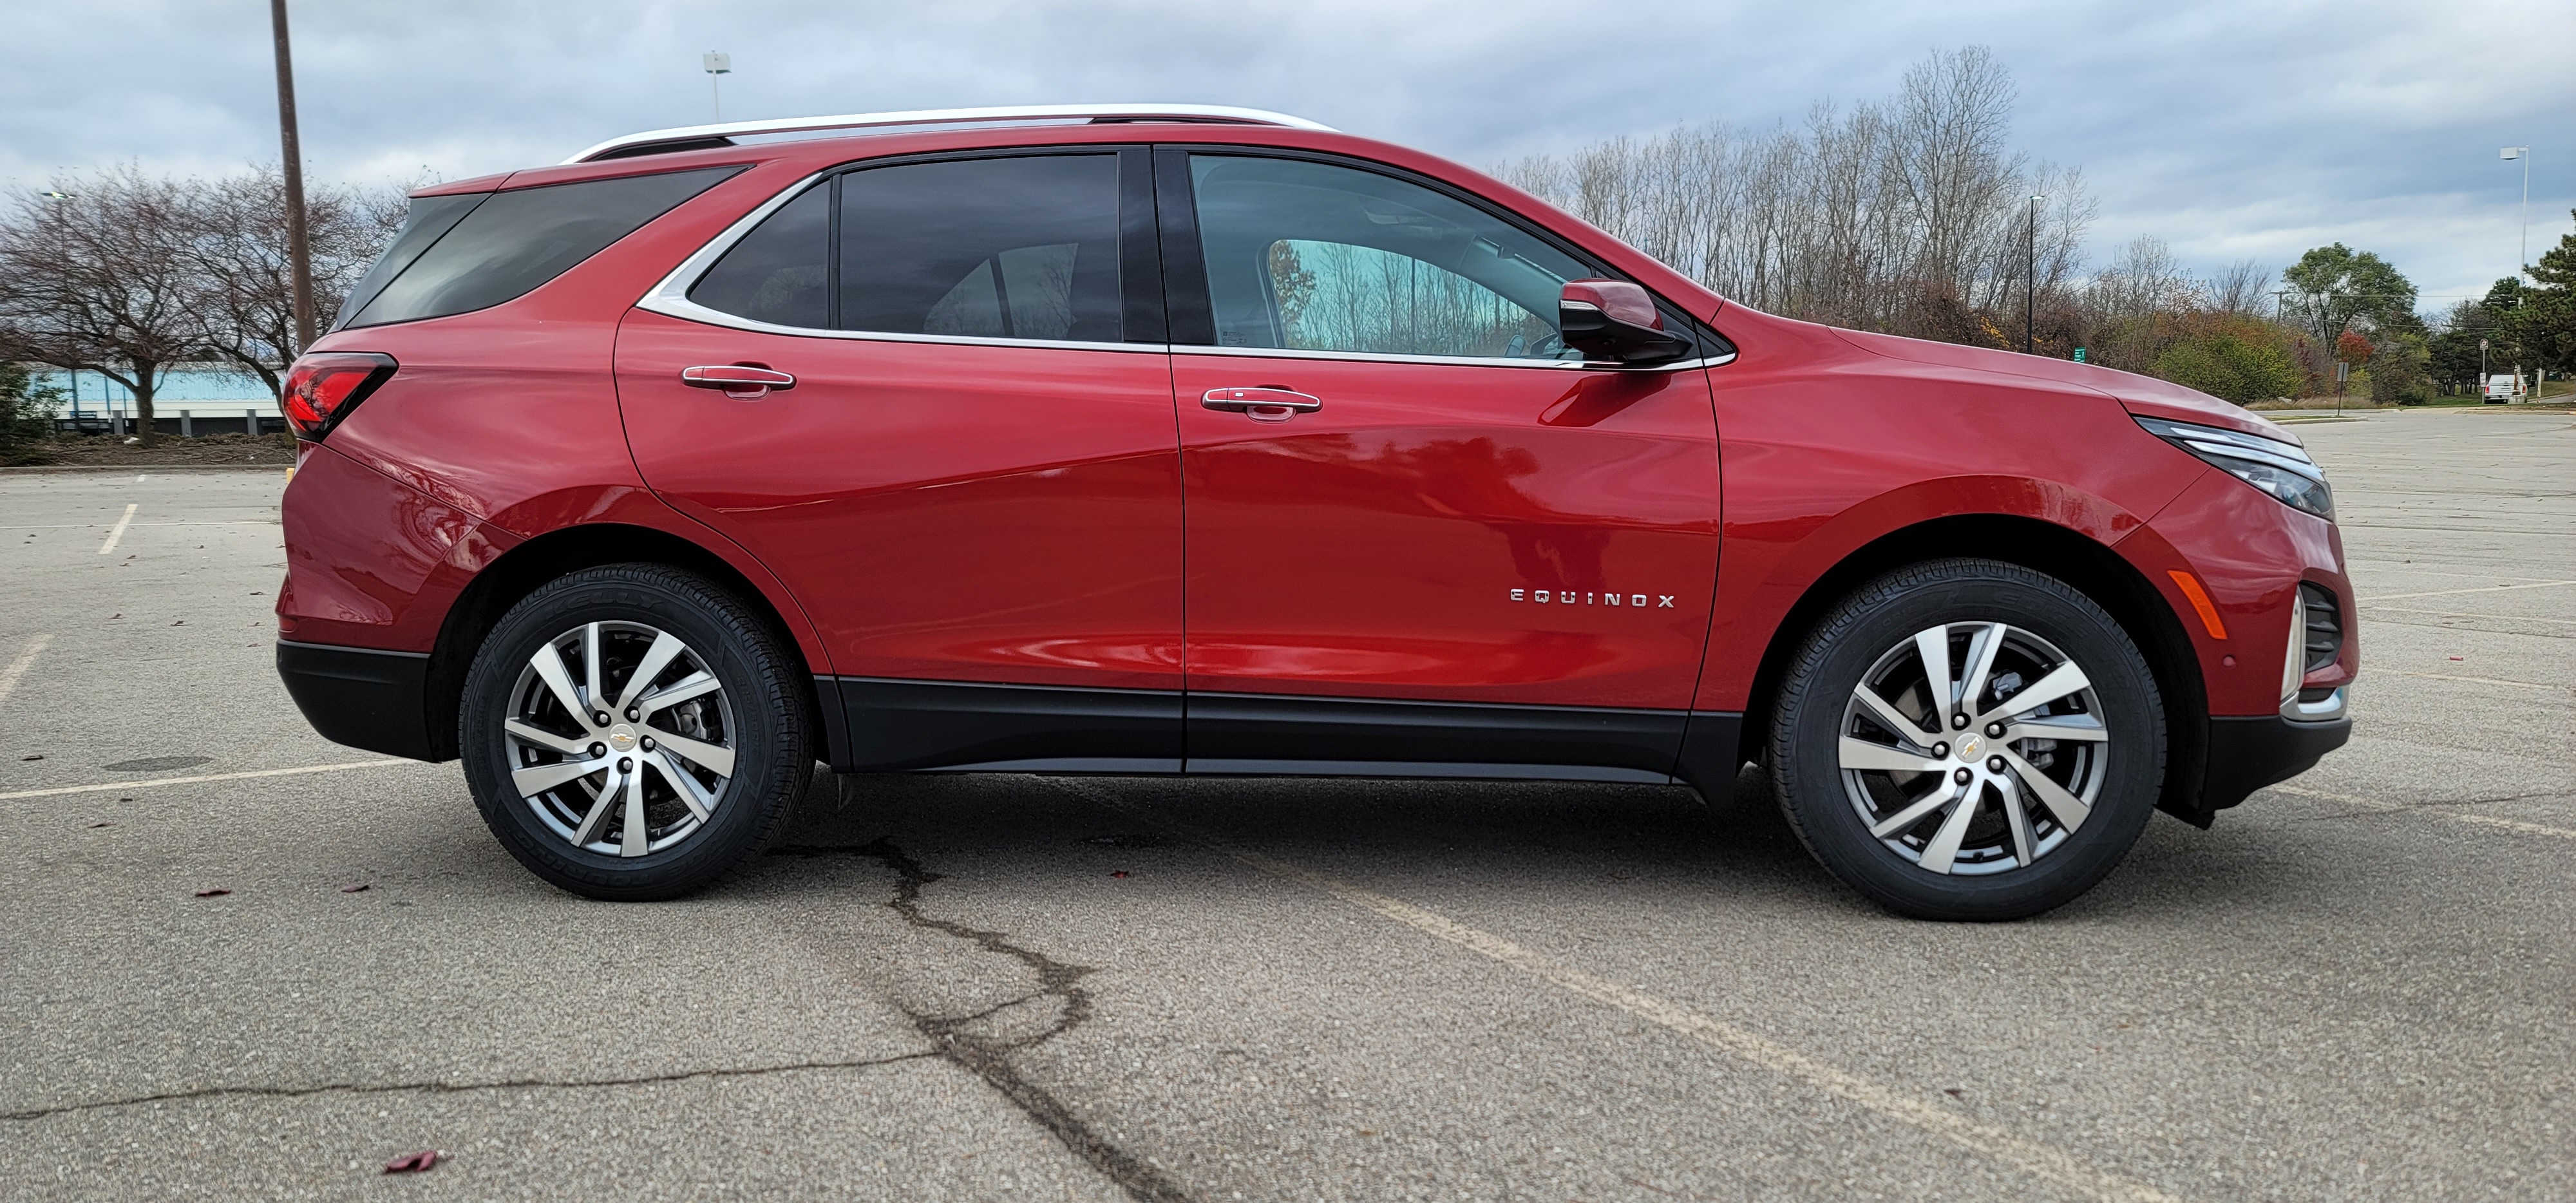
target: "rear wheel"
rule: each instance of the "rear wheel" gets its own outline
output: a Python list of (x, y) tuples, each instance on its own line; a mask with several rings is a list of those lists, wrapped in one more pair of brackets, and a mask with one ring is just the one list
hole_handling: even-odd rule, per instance
[(811, 764), (801, 687), (791, 659), (747, 607), (705, 578), (664, 566), (632, 564), (587, 569), (548, 583), (510, 609), (479, 647), (463, 692), (459, 746), (470, 788), (495, 837), (529, 869), (562, 888), (596, 898), (645, 901), (691, 893), (741, 866), (774, 837), (805, 790)]
[(2084, 893), (2117, 866), (2151, 814), (2164, 769), (2165, 737), (2160, 699), (2143, 656), (2113, 618), (2066, 583), (2020, 566), (1965, 558), (1911, 566), (1874, 581), (1834, 608), (1810, 638), (1783, 681), (1773, 733), (1775, 779), (1784, 813), (1812, 853), (1847, 883), (1893, 911), (1928, 919), (1999, 920), (2041, 913)]

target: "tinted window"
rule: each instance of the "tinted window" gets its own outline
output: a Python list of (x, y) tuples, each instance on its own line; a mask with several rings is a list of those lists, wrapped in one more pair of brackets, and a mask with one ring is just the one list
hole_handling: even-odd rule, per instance
[(721, 168), (559, 184), (493, 194), (469, 212), (397, 274), (361, 309), (350, 325), (363, 326), (449, 315), (500, 304), (529, 292), (741, 168)]
[(335, 318), (334, 328), (348, 324), (382, 289), (475, 207), (491, 196), (490, 192), (418, 198), (411, 200), (404, 225), (386, 251), (345, 299)]
[(830, 186), (817, 185), (776, 211), (725, 253), (720, 262), (689, 290), (689, 299), (700, 305), (761, 322), (793, 327), (822, 328), (830, 326), (827, 285)]
[(1215, 329), (1219, 345), (1379, 353), (1524, 358), (1581, 358), (1563, 348), (1554, 323), (1562, 283), (1594, 274), (1570, 256), (1474, 207), (1413, 183), (1368, 171), (1299, 160), (1193, 154), (1192, 176)]
[(1122, 339), (1118, 236), (1118, 160), (1114, 154), (1079, 154), (927, 163), (863, 170), (841, 179), (839, 326), (845, 329), (933, 335), (1112, 342)]

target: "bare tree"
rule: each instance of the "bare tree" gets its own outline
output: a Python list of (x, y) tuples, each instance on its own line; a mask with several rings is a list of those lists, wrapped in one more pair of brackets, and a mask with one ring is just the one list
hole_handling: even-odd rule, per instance
[[(202, 343), (211, 354), (256, 374), (276, 396), (280, 391), (284, 369), (302, 349), (296, 342), (283, 179), (276, 167), (268, 166), (213, 182), (197, 191), (191, 204), (190, 259), (198, 277), (195, 303)], [(307, 189), (306, 205), (317, 327), (327, 328), (329, 317), (399, 229), (405, 211), (402, 191), (324, 185)]]
[(132, 393), (142, 439), (153, 439), (154, 395), (169, 367), (203, 354), (202, 325), (193, 307), (198, 291), (189, 238), (192, 222), (190, 184), (145, 176), (129, 164), (84, 177), (57, 178), (45, 193), (20, 190), (9, 196), (15, 211), (0, 218), (0, 358), (96, 372)]
[(2244, 259), (2225, 267), (2205, 284), (2204, 291), (2209, 305), (2219, 312), (2234, 316), (2258, 317), (2265, 308), (2265, 299), (2270, 296), (2273, 273), (2252, 259)]

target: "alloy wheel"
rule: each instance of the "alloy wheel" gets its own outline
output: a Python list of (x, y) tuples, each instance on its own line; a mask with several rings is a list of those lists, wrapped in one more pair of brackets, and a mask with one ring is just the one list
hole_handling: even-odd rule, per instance
[(1926, 629), (1882, 653), (1853, 690), (1838, 733), (1837, 760), (1847, 795), (1872, 837), (1900, 857), (1933, 874), (1980, 875), (2027, 867), (2059, 848), (2087, 820), (2106, 780), (2112, 743), (2090, 680), (2073, 659), (2030, 630), (1996, 622), (1954, 622)]
[(734, 718), (726, 692), (706, 660), (679, 638), (641, 622), (588, 622), (541, 644), (518, 675), (503, 728), (513, 789), (543, 825), (572, 846), (599, 854), (635, 859), (673, 847), (704, 829), (725, 801), (735, 768)]

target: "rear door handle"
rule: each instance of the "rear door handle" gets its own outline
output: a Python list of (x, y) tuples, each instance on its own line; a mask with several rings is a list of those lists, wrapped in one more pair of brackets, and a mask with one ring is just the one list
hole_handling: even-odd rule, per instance
[(1298, 414), (1319, 411), (1323, 404), (1319, 398), (1281, 386), (1212, 388), (1203, 394), (1202, 406), (1212, 410), (1243, 412), (1256, 420), (1284, 421)]
[(774, 391), (783, 391), (794, 387), (797, 379), (791, 374), (759, 366), (735, 364), (685, 367), (680, 374), (682, 382), (687, 386), (721, 390), (727, 397), (737, 399), (759, 399)]

